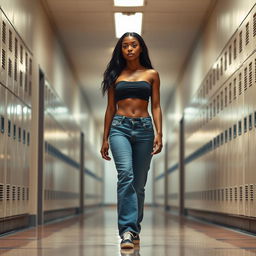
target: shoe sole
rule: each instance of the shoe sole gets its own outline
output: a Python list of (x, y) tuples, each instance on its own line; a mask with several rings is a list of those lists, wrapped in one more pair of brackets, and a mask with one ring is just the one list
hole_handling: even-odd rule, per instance
[(121, 243), (121, 248), (124, 249), (134, 249), (134, 244), (132, 243), (123, 243), (122, 245)]

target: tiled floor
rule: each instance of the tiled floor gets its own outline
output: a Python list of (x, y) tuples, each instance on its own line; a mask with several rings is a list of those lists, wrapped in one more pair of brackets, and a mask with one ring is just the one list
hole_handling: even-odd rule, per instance
[(118, 236), (116, 221), (117, 217), (115, 208), (103, 208), (95, 212), (93, 212), (82, 217), (78, 217), (66, 220), (61, 222), (49, 224), (35, 229), (29, 229), (6, 236), (0, 237), (0, 255), (9, 256), (96, 256), (137, 255), (144, 256), (202, 256), (243, 256), (256, 255), (256, 236), (249, 235), (213, 225), (192, 221), (194, 220), (182, 219), (175, 216), (167, 216), (162, 210), (158, 209), (145, 208), (145, 216), (142, 224), (141, 241), (141, 245), (133, 250), (121, 251), (119, 246), (120, 240)]

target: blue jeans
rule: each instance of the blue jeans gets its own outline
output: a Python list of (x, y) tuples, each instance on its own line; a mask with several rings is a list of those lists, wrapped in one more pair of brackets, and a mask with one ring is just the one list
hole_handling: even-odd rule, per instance
[(151, 153), (153, 151), (154, 135), (154, 130), (151, 117), (142, 117), (132, 118), (116, 114), (113, 119), (111, 125), (109, 139), (110, 147), (118, 174), (117, 191), (118, 226), (120, 238), (124, 232), (129, 231), (139, 234), (142, 226), (140, 224), (143, 218), (143, 213), (145, 193), (145, 186), (152, 156)]

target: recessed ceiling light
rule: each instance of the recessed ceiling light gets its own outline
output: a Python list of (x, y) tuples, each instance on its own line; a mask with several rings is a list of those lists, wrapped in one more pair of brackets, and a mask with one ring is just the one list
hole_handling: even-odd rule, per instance
[(125, 7), (129, 6), (127, 7), (138, 6), (144, 6), (144, 0), (114, 0), (114, 6), (127, 6)]
[(123, 13), (117, 12), (113, 15), (115, 15), (115, 29), (116, 37), (119, 38), (126, 32), (135, 32), (139, 34), (141, 34), (142, 20), (142, 14), (141, 12), (131, 13)]

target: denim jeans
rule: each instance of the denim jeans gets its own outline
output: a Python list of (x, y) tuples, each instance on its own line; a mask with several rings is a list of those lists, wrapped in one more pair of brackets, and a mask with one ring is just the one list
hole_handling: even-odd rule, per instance
[(145, 193), (145, 186), (152, 156), (151, 153), (153, 151), (154, 135), (154, 130), (151, 117), (142, 117), (132, 118), (116, 114), (113, 119), (111, 124), (109, 138), (110, 147), (114, 160), (117, 171), (117, 175), (118, 179), (117, 184), (117, 195), (118, 225), (120, 238), (124, 232), (129, 231), (139, 234), (141, 230), (141, 226), (140, 224), (143, 218), (143, 213)]

